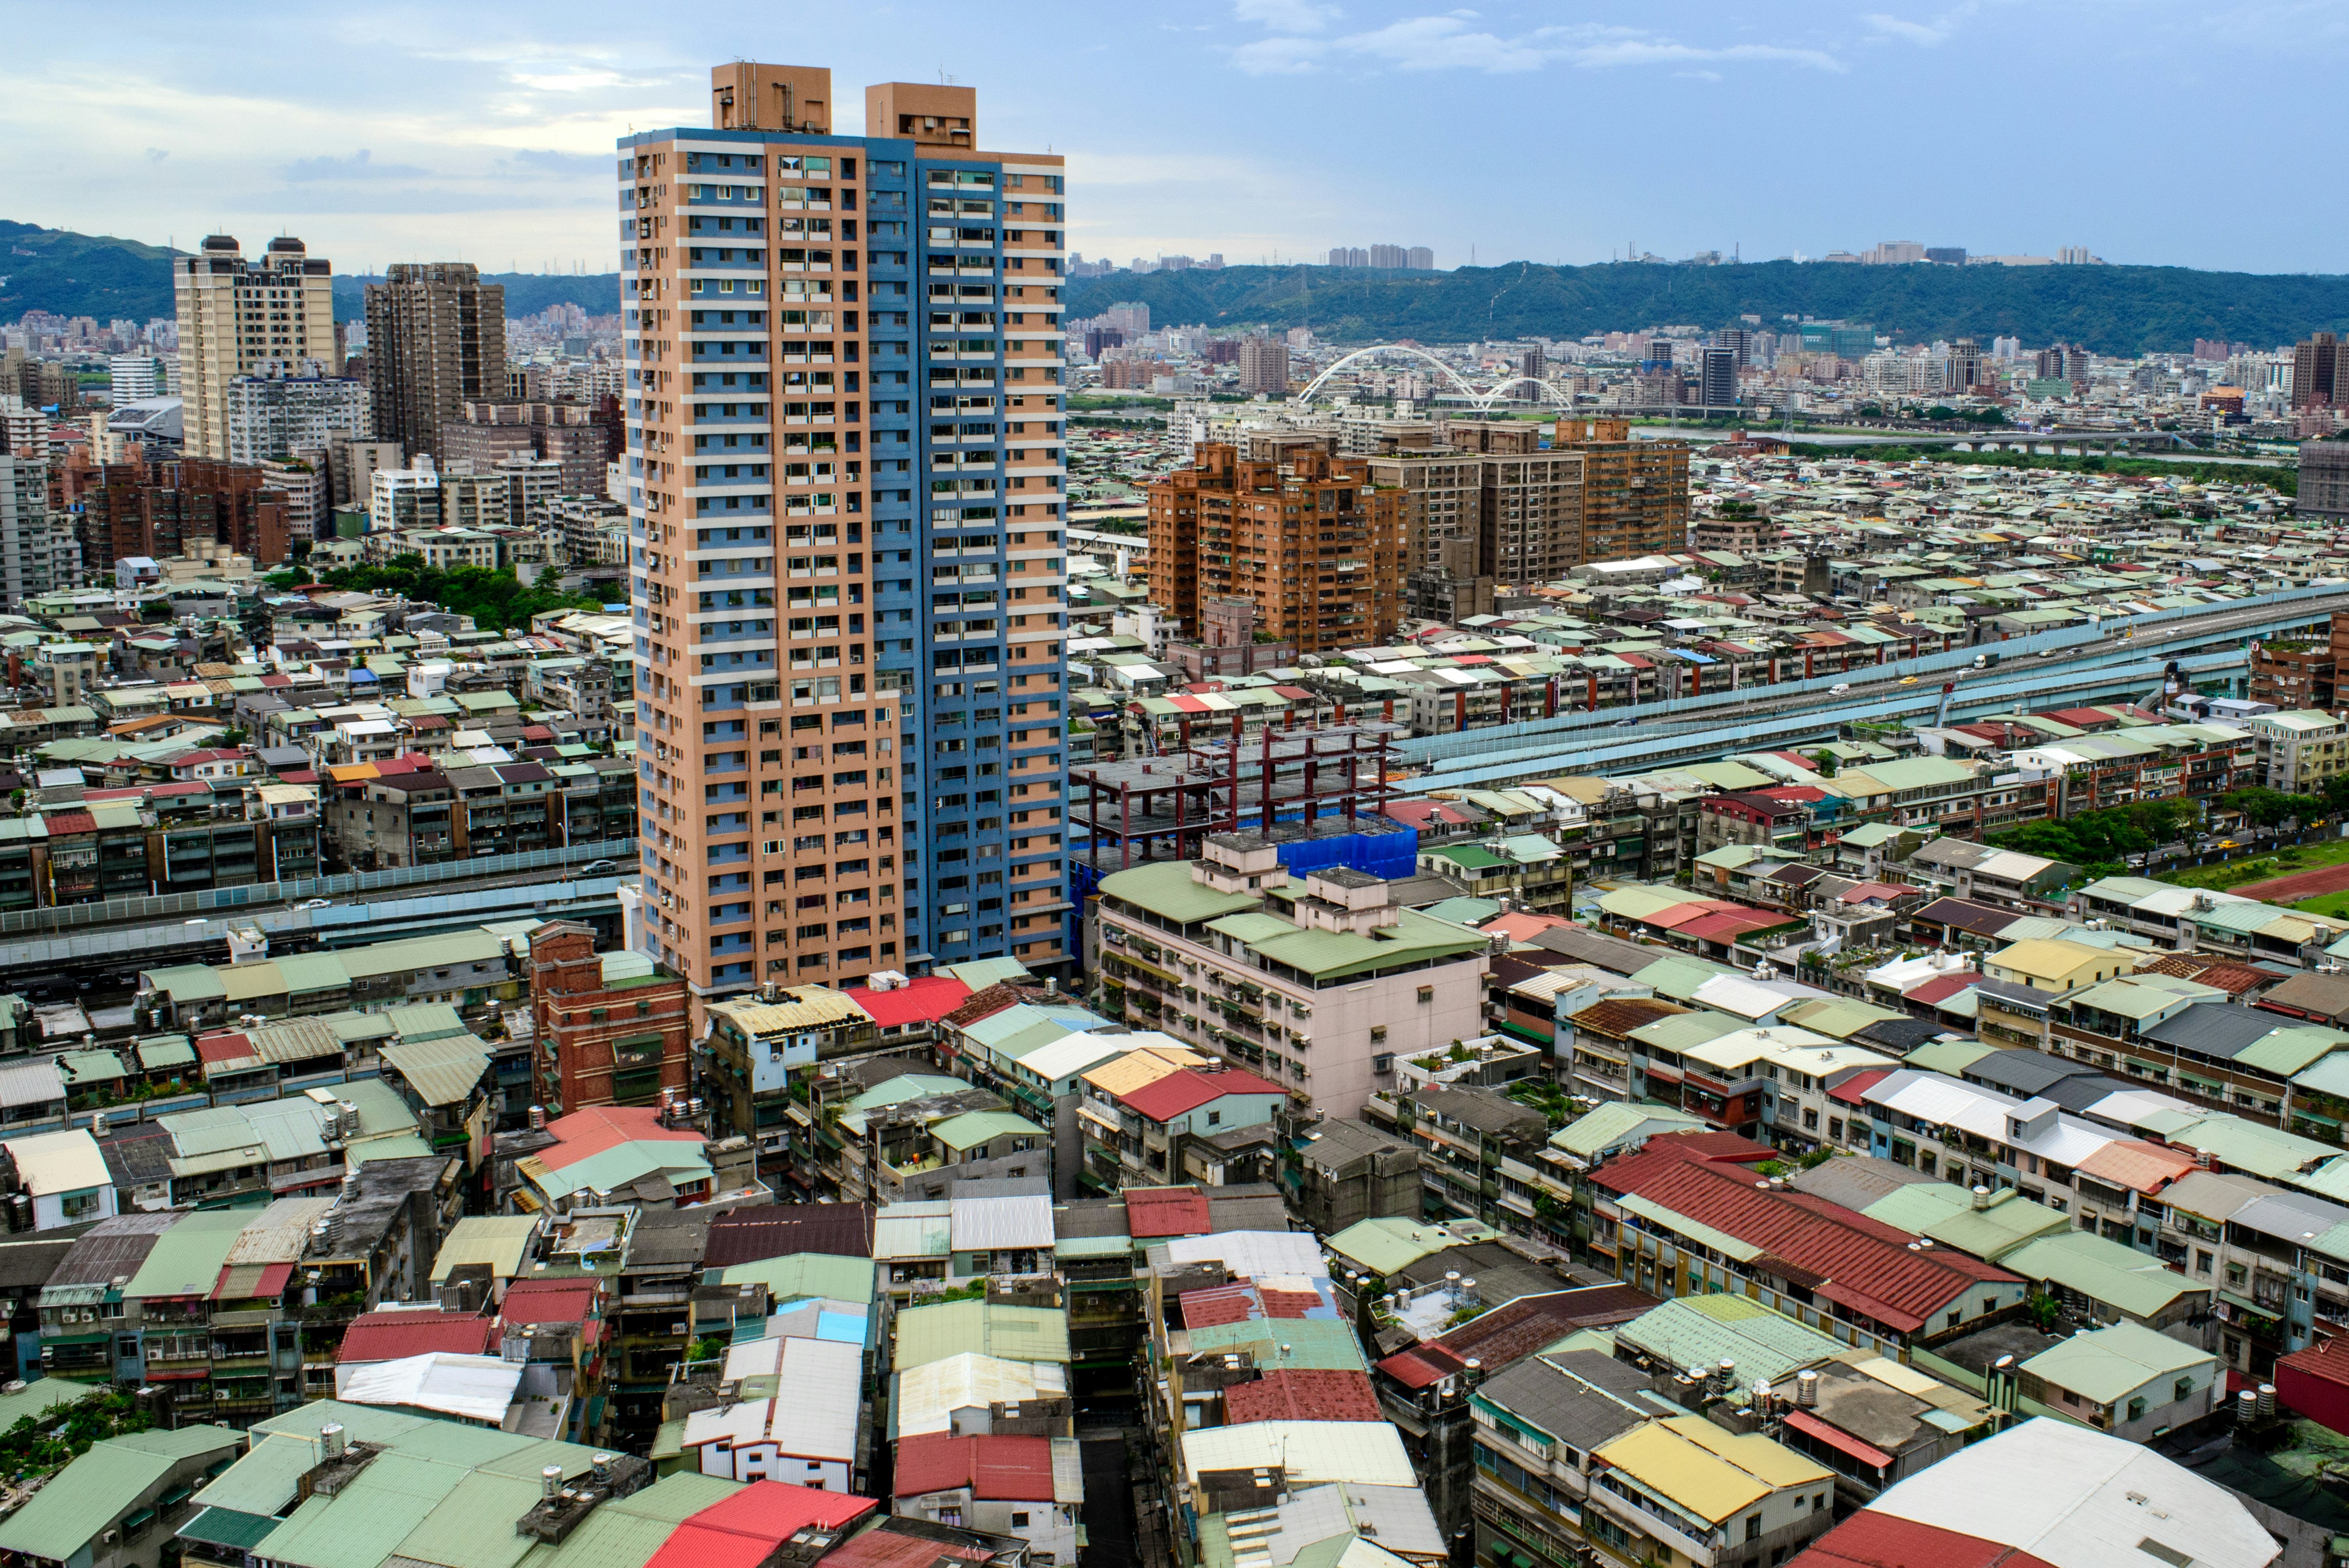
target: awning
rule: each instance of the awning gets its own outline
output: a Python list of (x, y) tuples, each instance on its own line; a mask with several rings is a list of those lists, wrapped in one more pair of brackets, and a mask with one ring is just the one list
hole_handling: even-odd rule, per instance
[(1102, 955), (1155, 978), (1167, 985), (1179, 986), (1183, 982), (1179, 976), (1169, 971), (1114, 950), (1110, 950)]
[(249, 1552), (269, 1535), (283, 1521), (274, 1517), (251, 1513), (214, 1506), (202, 1509), (176, 1532), (181, 1538)]
[(277, 1298), (285, 1294), (294, 1266), (290, 1262), (282, 1264), (231, 1265), (222, 1268), (211, 1298), (220, 1301)]
[(1894, 1457), (1843, 1431), (1804, 1409), (1797, 1408), (1786, 1412), (1785, 1423), (1878, 1470), (1887, 1470), (1894, 1464)]

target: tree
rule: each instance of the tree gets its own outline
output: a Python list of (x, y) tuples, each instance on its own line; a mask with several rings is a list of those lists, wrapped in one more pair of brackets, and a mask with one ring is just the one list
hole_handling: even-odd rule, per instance
[(1826, 748), (1822, 748), (1814, 754), (1813, 759), (1821, 779), (1832, 779), (1837, 776), (1837, 761), (1834, 754)]
[(2289, 794), (2262, 787), (2252, 787), (2232, 791), (2220, 798), (2220, 806), (2241, 811), (2247, 820), (2262, 828), (2273, 828), (2292, 818), (2305, 822), (2323, 817), (2326, 811), (2326, 798), (2307, 795)]
[(2032, 821), (1988, 836), (1996, 846), (2081, 866), (2094, 875), (2113, 874), (2126, 867), (2127, 855), (2146, 853), (2180, 836), (2193, 817), (2193, 807), (2184, 800), (2146, 801), (2076, 814), (2065, 820)]
[(504, 631), (527, 626), (534, 615), (562, 609), (601, 609), (601, 601), (590, 594), (561, 593), (548, 575), (525, 587), (512, 569), (464, 565), (447, 570), (428, 566), (419, 556), (405, 555), (380, 565), (362, 565), (327, 573), (322, 580), (330, 587), (352, 591), (395, 593), (408, 599), (435, 603), (450, 613), (471, 616), (479, 629)]

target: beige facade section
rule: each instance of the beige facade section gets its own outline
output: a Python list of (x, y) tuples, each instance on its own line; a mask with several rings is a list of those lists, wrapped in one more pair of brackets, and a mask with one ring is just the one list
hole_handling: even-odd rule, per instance
[(227, 386), (239, 376), (339, 374), (334, 339), (331, 263), (308, 257), (303, 241), (285, 235), (272, 241), (261, 259), (247, 261), (234, 237), (212, 234), (196, 255), (175, 257), (173, 265), (186, 453), (223, 460), (231, 459)]

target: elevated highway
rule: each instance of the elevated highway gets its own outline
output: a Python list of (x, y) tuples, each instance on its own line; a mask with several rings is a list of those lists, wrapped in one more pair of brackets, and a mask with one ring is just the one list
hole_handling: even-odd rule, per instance
[[(2247, 676), (2250, 642), (2323, 625), (2334, 610), (2349, 610), (2349, 583), (2287, 591), (2230, 604), (2154, 613), (2093, 629), (2069, 629), (1773, 686), (1733, 689), (1399, 742), (1397, 760), (1423, 769), (1422, 788), (1490, 788), (1574, 772), (1633, 770), (1831, 738), (1845, 723), (1928, 722), (1940, 703), (1943, 683), (1958, 681), (1950, 713), (1952, 720), (2142, 698), (2160, 686), (2167, 665), (2175, 660), (2189, 684), (2236, 683)], [(1987, 651), (2000, 655), (1998, 665), (1977, 671), (1972, 661)]]

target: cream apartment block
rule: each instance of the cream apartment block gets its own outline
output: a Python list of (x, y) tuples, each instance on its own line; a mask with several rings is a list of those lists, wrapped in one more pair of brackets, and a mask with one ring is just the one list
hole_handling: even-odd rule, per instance
[(2253, 716), (2246, 721), (2253, 735), (2260, 780), (2268, 788), (2285, 793), (2313, 793), (2321, 791), (2326, 780), (2349, 764), (2349, 724), (2321, 710), (2304, 709)]
[(1296, 1099), (1341, 1118), (1358, 1116), (1372, 1094), (1395, 1088), (1394, 1062), (1438, 1051), (1481, 1034), (1487, 938), (1397, 905), (1386, 881), (1343, 867), (1313, 872), (1296, 883), (1278, 862), (1278, 845), (1254, 832), (1210, 836), (1198, 862), (1158, 861), (1106, 876), (1092, 916), (1096, 965), (1128, 1016), (1281, 1083)]
[(287, 235), (273, 239), (261, 260), (247, 262), (236, 239), (216, 234), (205, 238), (197, 255), (175, 257), (173, 265), (186, 453), (224, 460), (232, 457), (229, 385), (238, 377), (263, 375), (303, 376), (336, 366), (331, 263), (307, 257), (304, 242)]

